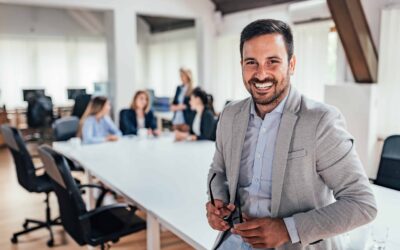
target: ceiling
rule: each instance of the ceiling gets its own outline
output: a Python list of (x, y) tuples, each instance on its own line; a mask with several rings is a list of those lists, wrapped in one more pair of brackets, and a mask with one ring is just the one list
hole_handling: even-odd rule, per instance
[[(306, 0), (210, 0), (214, 3), (216, 11), (220, 11), (223, 15), (257, 8), (287, 3), (291, 3), (298, 2)], [(192, 19), (185, 19), (170, 17), (151, 16), (143, 15), (138, 16), (145, 21), (150, 27), (151, 33), (156, 33), (174, 30), (193, 27), (195, 26), (195, 21)]]
[(216, 7), (216, 10), (221, 12), (223, 15), (241, 11), (252, 9), (280, 4), (288, 3), (292, 3), (301, 1), (305, 1), (303, 0), (212, 0)]
[(156, 33), (174, 30), (193, 27), (195, 26), (195, 22), (194, 19), (185, 19), (169, 17), (149, 16), (143, 15), (139, 15), (139, 18), (143, 19), (150, 27), (150, 32), (152, 33)]

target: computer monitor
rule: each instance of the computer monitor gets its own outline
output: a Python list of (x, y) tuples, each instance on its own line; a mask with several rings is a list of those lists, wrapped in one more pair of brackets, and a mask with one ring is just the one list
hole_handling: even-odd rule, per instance
[(24, 101), (28, 101), (30, 99), (40, 97), (45, 95), (45, 89), (23, 89), (23, 99)]
[(170, 98), (168, 97), (155, 97), (153, 104), (153, 107), (154, 111), (161, 112), (168, 112), (170, 109)]
[(80, 89), (67, 89), (67, 91), (68, 99), (73, 100), (75, 100), (77, 96), (86, 94), (86, 89), (82, 88)]

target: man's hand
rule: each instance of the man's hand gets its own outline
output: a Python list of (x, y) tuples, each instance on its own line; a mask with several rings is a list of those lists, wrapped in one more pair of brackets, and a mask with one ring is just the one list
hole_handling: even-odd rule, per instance
[(229, 215), (235, 208), (234, 204), (225, 205), (222, 200), (216, 199), (213, 201), (215, 202), (215, 206), (213, 206), (210, 201), (206, 204), (207, 216), (208, 222), (211, 227), (216, 230), (222, 231), (226, 231), (230, 228), (227, 222), (224, 221), (223, 218)]
[(290, 241), (290, 237), (283, 219), (277, 218), (260, 218), (252, 219), (245, 216), (245, 222), (236, 225), (232, 228), (231, 232), (234, 234), (240, 235), (245, 242), (249, 243), (252, 247), (257, 248), (273, 248), (278, 247)]

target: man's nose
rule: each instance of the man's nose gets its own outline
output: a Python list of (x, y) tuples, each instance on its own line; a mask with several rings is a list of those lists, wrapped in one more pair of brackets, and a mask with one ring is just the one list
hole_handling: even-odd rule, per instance
[(270, 75), (268, 70), (264, 67), (260, 65), (257, 69), (256, 74), (254, 76), (261, 81), (269, 77)]

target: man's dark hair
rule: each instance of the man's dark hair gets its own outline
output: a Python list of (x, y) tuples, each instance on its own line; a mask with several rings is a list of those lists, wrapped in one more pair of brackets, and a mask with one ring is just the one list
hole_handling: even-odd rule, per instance
[(240, 40), (240, 50), (241, 58), (243, 58), (243, 46), (245, 42), (253, 38), (261, 35), (272, 34), (276, 33), (282, 35), (284, 39), (286, 45), (286, 49), (288, 54), (288, 60), (290, 60), (293, 54), (294, 47), (293, 42), (293, 36), (289, 25), (282, 21), (271, 19), (261, 19), (253, 22), (249, 24), (242, 30)]

